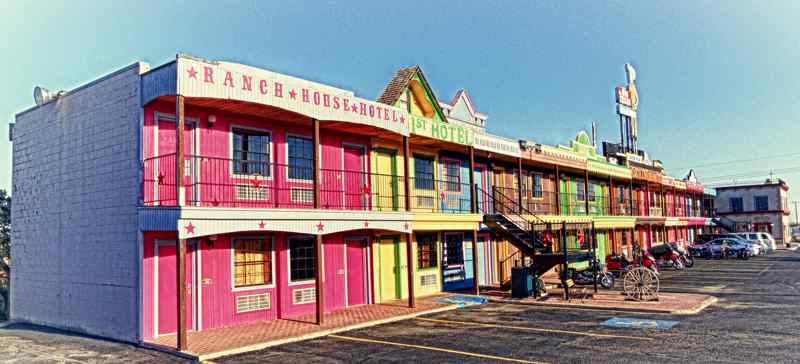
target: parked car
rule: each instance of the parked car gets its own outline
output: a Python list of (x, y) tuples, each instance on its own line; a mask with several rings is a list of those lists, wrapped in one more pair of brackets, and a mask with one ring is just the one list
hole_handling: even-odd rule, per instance
[(770, 233), (762, 232), (757, 233), (766, 241), (771, 248), (772, 251), (777, 250), (777, 245), (775, 239)]
[(704, 244), (695, 244), (694, 246), (698, 248), (702, 247), (703, 256), (708, 259), (715, 257), (721, 258), (736, 257), (743, 259), (748, 259), (752, 255), (753, 247), (754, 245), (743, 242), (741, 239), (729, 238), (718, 238)]
[(762, 237), (761, 233), (755, 232), (741, 232), (736, 234), (748, 240), (750, 243), (759, 245), (761, 248), (761, 253), (767, 253), (773, 250), (768, 241)]

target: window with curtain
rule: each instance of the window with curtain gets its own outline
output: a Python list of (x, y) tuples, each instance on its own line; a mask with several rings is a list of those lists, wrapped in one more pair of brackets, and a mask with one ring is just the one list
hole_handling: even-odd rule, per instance
[(437, 251), (437, 233), (416, 233), (417, 245), (417, 269), (433, 268), (438, 266)]
[(414, 155), (414, 186), (416, 189), (427, 190), (434, 190), (434, 160), (431, 158)]
[(543, 196), (542, 179), (542, 175), (537, 173), (533, 173), (532, 175), (531, 173), (531, 181), (532, 185), (531, 192), (531, 197), (536, 198), (540, 198)]
[(596, 186), (594, 183), (590, 182), (588, 184), (588, 195), (589, 201), (595, 201), (596, 199), (596, 194), (595, 192)]
[(461, 192), (461, 186), (460, 163), (457, 161), (444, 161), (444, 170), (445, 190), (449, 192)]
[(290, 237), (287, 241), (289, 249), (290, 263), (290, 282), (305, 281), (315, 279), (316, 275), (316, 240), (312, 235), (307, 237)]
[(270, 176), (270, 146), (271, 140), (269, 132), (261, 132), (243, 129), (234, 128), (232, 131), (233, 135), (232, 157), (233, 161), (233, 172), (236, 174)]
[(585, 192), (586, 188), (584, 179), (576, 179), (575, 182), (576, 188), (576, 192), (577, 200), (580, 201), (585, 201), (586, 197)]
[(272, 243), (271, 239), (258, 238), (256, 239), (233, 239), (234, 257), (234, 287), (242, 287), (264, 285), (272, 284)]
[(288, 160), (288, 176), (290, 179), (309, 180), (309, 181), (313, 180), (313, 151), (312, 140), (309, 138), (294, 136), (287, 136)]
[(743, 210), (743, 199), (740, 197), (733, 197), (735, 198), (730, 198), (729, 201), (730, 212), (742, 212)]

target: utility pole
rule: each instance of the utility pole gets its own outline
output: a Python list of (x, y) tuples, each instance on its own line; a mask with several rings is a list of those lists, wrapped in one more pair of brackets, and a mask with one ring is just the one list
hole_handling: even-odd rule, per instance
[(793, 203), (795, 210), (795, 225), (798, 227), (796, 228), (800, 228), (800, 219), (798, 216), (798, 204), (800, 204), (800, 201), (795, 201), (791, 202)]

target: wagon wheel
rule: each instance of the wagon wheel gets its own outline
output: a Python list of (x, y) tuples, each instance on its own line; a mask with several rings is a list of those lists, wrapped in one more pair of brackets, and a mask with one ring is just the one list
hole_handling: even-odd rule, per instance
[(623, 278), (623, 290), (628, 298), (638, 301), (646, 301), (656, 299), (658, 298), (659, 284), (659, 280), (654, 271), (644, 267), (637, 267), (628, 271)]

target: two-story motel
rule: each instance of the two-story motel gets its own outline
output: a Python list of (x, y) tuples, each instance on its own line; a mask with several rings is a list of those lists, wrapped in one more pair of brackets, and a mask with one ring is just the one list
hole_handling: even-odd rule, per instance
[(209, 61), (183, 55), (155, 69), (139, 62), (47, 100), (16, 115), (13, 137), (12, 318), (133, 342), (141, 342), (177, 333), (179, 348), (185, 348), (186, 332), (314, 314), (320, 323), (328, 312), (404, 298), (412, 307), (416, 296), (508, 283), (510, 267), (521, 260), (518, 251), (481, 222), (501, 196), (517, 210), (549, 222), (593, 223), (597, 230), (598, 256), (621, 253), (637, 243), (645, 247), (665, 241), (690, 241), (694, 233), (710, 223), (702, 209), (703, 187), (693, 179), (668, 178), (657, 163), (612, 160), (600, 154), (583, 131), (565, 145), (553, 146), (491, 135), (485, 131), (486, 115), (477, 111), (466, 91), (459, 91), (450, 102), (439, 102), (419, 67), (401, 68), (376, 101), (364, 99), (347, 90), (236, 63)]

